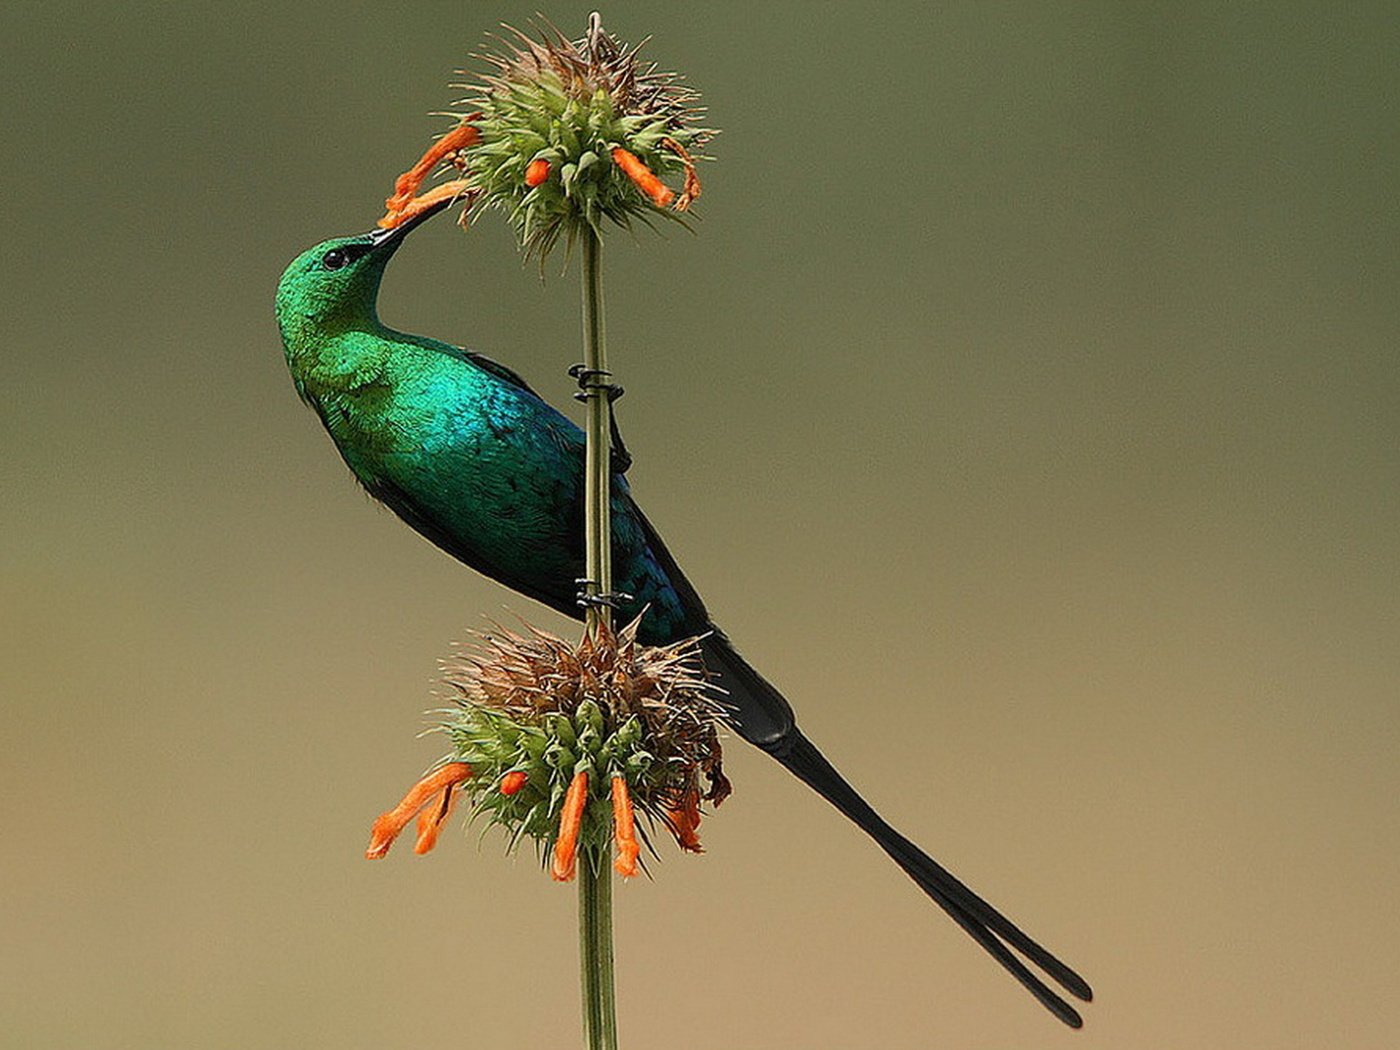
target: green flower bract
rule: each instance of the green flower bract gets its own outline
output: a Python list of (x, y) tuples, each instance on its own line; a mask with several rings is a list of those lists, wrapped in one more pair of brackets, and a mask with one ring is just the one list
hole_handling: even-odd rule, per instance
[[(635, 623), (617, 632), (572, 643), (533, 628), (526, 636), (500, 630), (478, 636), (479, 642), (445, 667), (444, 680), (458, 693), (438, 727), (452, 742), (451, 760), (468, 763), (473, 773), (463, 787), (472, 798), (475, 814), (508, 830), (511, 849), (524, 837), (534, 839), (544, 857), (557, 839), (565, 792), (577, 772), (589, 773), (589, 802), (581, 828), (580, 849), (604, 852), (612, 832), (611, 779), (622, 776), (639, 812), (649, 824), (671, 826), (672, 814), (707, 799), (717, 805), (731, 790), (722, 770), (718, 730), (726, 716), (718, 693), (707, 683), (695, 640), (659, 648), (637, 644)], [(500, 789), (507, 774), (525, 774), (525, 783), (509, 793)]]
[[(694, 125), (696, 93), (680, 84), (676, 76), (639, 62), (636, 49), (625, 48), (595, 24), (584, 39), (572, 43), (550, 28), (539, 41), (518, 32), (495, 53), (481, 55), (496, 71), (459, 86), (470, 91), (460, 116), (479, 130), (481, 141), (463, 151), (462, 161), (484, 203), (505, 210), (527, 253), (545, 257), (563, 235), (569, 243), (586, 226), (600, 233), (606, 220), (623, 227), (658, 216), (683, 223), (683, 217), (650, 201), (613, 161), (613, 149), (627, 149), (663, 181), (676, 181), (687, 173), (685, 154), (703, 160), (698, 151), (715, 132)], [(526, 171), (535, 160), (549, 163), (550, 176), (537, 186), (527, 185)]]

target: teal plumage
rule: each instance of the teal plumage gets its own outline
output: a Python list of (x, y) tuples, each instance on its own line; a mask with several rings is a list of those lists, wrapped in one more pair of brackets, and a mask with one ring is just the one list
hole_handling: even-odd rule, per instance
[[(276, 309), (289, 367), (301, 398), (317, 412), (345, 461), (366, 489), (432, 542), (471, 567), (562, 612), (578, 617), (577, 581), (583, 574), (583, 433), (507, 368), (465, 349), (389, 329), (378, 320), (376, 301), (385, 266), (408, 232), (442, 205), (395, 229), (324, 242), (294, 259), (279, 282)], [(1093, 995), (1085, 981), (879, 817), (799, 730), (787, 700), (734, 650), (633, 500), (626, 478), (614, 473), (611, 492), (614, 588), (632, 596), (619, 611), (624, 619), (645, 611), (639, 634), (644, 643), (661, 644), (703, 634), (702, 653), (717, 685), (725, 691), (732, 723), (741, 736), (763, 749), (862, 828), (947, 914), (1061, 1020), (1078, 1028), (1081, 1016), (1029, 969), (1017, 952), (1072, 994), (1087, 1001)]]
[[(577, 579), (583, 575), (582, 478), (584, 439), (581, 429), (538, 397), (519, 376), (489, 359), (435, 340), (393, 331), (379, 322), (372, 299), (388, 255), (356, 259), (363, 273), (324, 271), (319, 260), (333, 248), (322, 245), (294, 261), (279, 289), (278, 312), (289, 366), (303, 400), (318, 413), (350, 469), (366, 488), (427, 538), (472, 567), (564, 613), (576, 614)], [(639, 634), (643, 641), (655, 645), (708, 631), (704, 606), (676, 569), (633, 500), (626, 479), (618, 473), (612, 482), (614, 588), (631, 596), (618, 613), (626, 619), (646, 609)], [(361, 310), (339, 300), (328, 310), (320, 277), (335, 278)], [(336, 243), (352, 252), (370, 242), (365, 237)], [(307, 274), (318, 278), (314, 292), (308, 288)]]

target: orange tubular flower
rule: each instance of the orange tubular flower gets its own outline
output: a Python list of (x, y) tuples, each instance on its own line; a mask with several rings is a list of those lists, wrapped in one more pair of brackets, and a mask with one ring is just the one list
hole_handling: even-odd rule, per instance
[(548, 160), (540, 158), (530, 162), (525, 171), (524, 179), (526, 186), (533, 188), (539, 186), (548, 179), (551, 166)]
[(517, 770), (505, 774), (501, 779), (498, 789), (502, 795), (512, 796), (516, 794), (525, 787), (529, 779), (529, 774), (523, 771)]
[(387, 212), (377, 223), (380, 228), (391, 229), (416, 216), (429, 207), (443, 200), (461, 196), (468, 199), (473, 195), (467, 180), (454, 180), (436, 186), (420, 196), (412, 198), (400, 210)]
[[(443, 766), (414, 785), (395, 808), (380, 815), (374, 823), (366, 855), (367, 859), (379, 859), (386, 855), (395, 839), (412, 818), (431, 801), (440, 796), (439, 807), (441, 815), (434, 823), (439, 825), (451, 808), (453, 789), (471, 776), (471, 769), (466, 763), (454, 762)], [(432, 848), (436, 838), (436, 827), (424, 847), (424, 827), (419, 823), (419, 853)]]
[(621, 147), (615, 147), (611, 152), (612, 159), (642, 193), (647, 196), (657, 207), (667, 207), (672, 203), (676, 196), (636, 155)]
[(465, 148), (477, 143), (480, 138), (479, 132), (469, 122), (480, 114), (472, 114), (433, 143), (410, 169), (399, 176), (395, 183), (395, 193), (385, 200), (386, 209), (392, 212), (402, 209), (416, 193), (424, 180), (441, 161)]
[(420, 197), (415, 197), (422, 183), (439, 163), (448, 158), (455, 158), (460, 151), (478, 142), (481, 134), (469, 122), (480, 114), (473, 114), (464, 118), (462, 122), (435, 141), (412, 167), (397, 178), (393, 194), (385, 200), (386, 215), (378, 221), (381, 228), (392, 228), (422, 211), (428, 205), (463, 192), (466, 187), (466, 180), (459, 180), (436, 187)]
[(662, 139), (662, 144), (678, 156), (684, 165), (685, 173), (682, 193), (675, 203), (675, 209), (682, 212), (687, 211), (694, 200), (701, 195), (702, 189), (693, 158), (681, 143), (670, 137)]
[(699, 807), (701, 798), (699, 790), (693, 786), (687, 790), (677, 806), (666, 813), (666, 821), (678, 844), (684, 850), (695, 853), (704, 852), (697, 833), (702, 818)]
[(438, 804), (425, 807), (419, 811), (417, 819), (417, 838), (414, 848), (415, 854), (423, 855), (431, 851), (436, 844), (440, 830), (454, 809), (461, 794), (456, 785), (450, 785), (444, 789), (441, 800)]
[(625, 779), (619, 775), (613, 775), (611, 782), (611, 794), (614, 824), (614, 836), (618, 855), (614, 864), (615, 871), (626, 879), (639, 874), (638, 859), (640, 848), (636, 837), (633, 806)]
[(560, 832), (555, 844), (550, 876), (557, 881), (570, 881), (576, 876), (577, 845), (588, 797), (588, 774), (581, 771), (575, 774), (566, 792), (560, 819)]

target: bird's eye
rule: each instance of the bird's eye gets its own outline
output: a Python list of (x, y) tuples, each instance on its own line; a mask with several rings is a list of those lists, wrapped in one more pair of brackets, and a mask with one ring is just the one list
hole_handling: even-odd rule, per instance
[(322, 267), (328, 270), (335, 270), (344, 267), (350, 260), (348, 253), (340, 249), (333, 249), (324, 254), (321, 260)]

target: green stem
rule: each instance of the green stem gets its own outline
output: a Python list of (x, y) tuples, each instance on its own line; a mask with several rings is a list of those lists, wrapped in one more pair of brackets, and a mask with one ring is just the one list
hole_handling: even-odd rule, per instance
[[(596, 232), (589, 228), (583, 233), (583, 305), (585, 372), (583, 386), (587, 394), (586, 433), (587, 444), (585, 471), (586, 480), (585, 519), (586, 573), (589, 591), (594, 595), (610, 593), (612, 586), (609, 500), (611, 475), (610, 436), (611, 403), (609, 399), (601, 279), (601, 242)], [(594, 604), (587, 608), (587, 626), (591, 633), (601, 621), (611, 627), (611, 610), (605, 605)]]
[[(612, 590), (610, 507), (611, 468), (609, 379), (606, 360), (601, 279), (601, 242), (596, 232), (588, 228), (583, 234), (583, 314), (585, 366), (583, 385), (587, 394), (585, 488), (586, 576), (590, 595), (607, 594)], [(581, 848), (578, 879), (579, 903), (580, 969), (585, 1050), (617, 1050), (611, 894), (610, 846), (605, 839), (603, 846)], [(611, 611), (606, 605), (592, 604), (587, 607), (586, 630), (595, 636), (602, 626), (611, 627)]]
[(614, 969), (612, 927), (611, 873), (606, 850), (587, 849), (581, 852), (578, 879), (581, 983), (583, 1003), (584, 1047), (588, 1050), (616, 1050), (617, 1039), (614, 991)]

